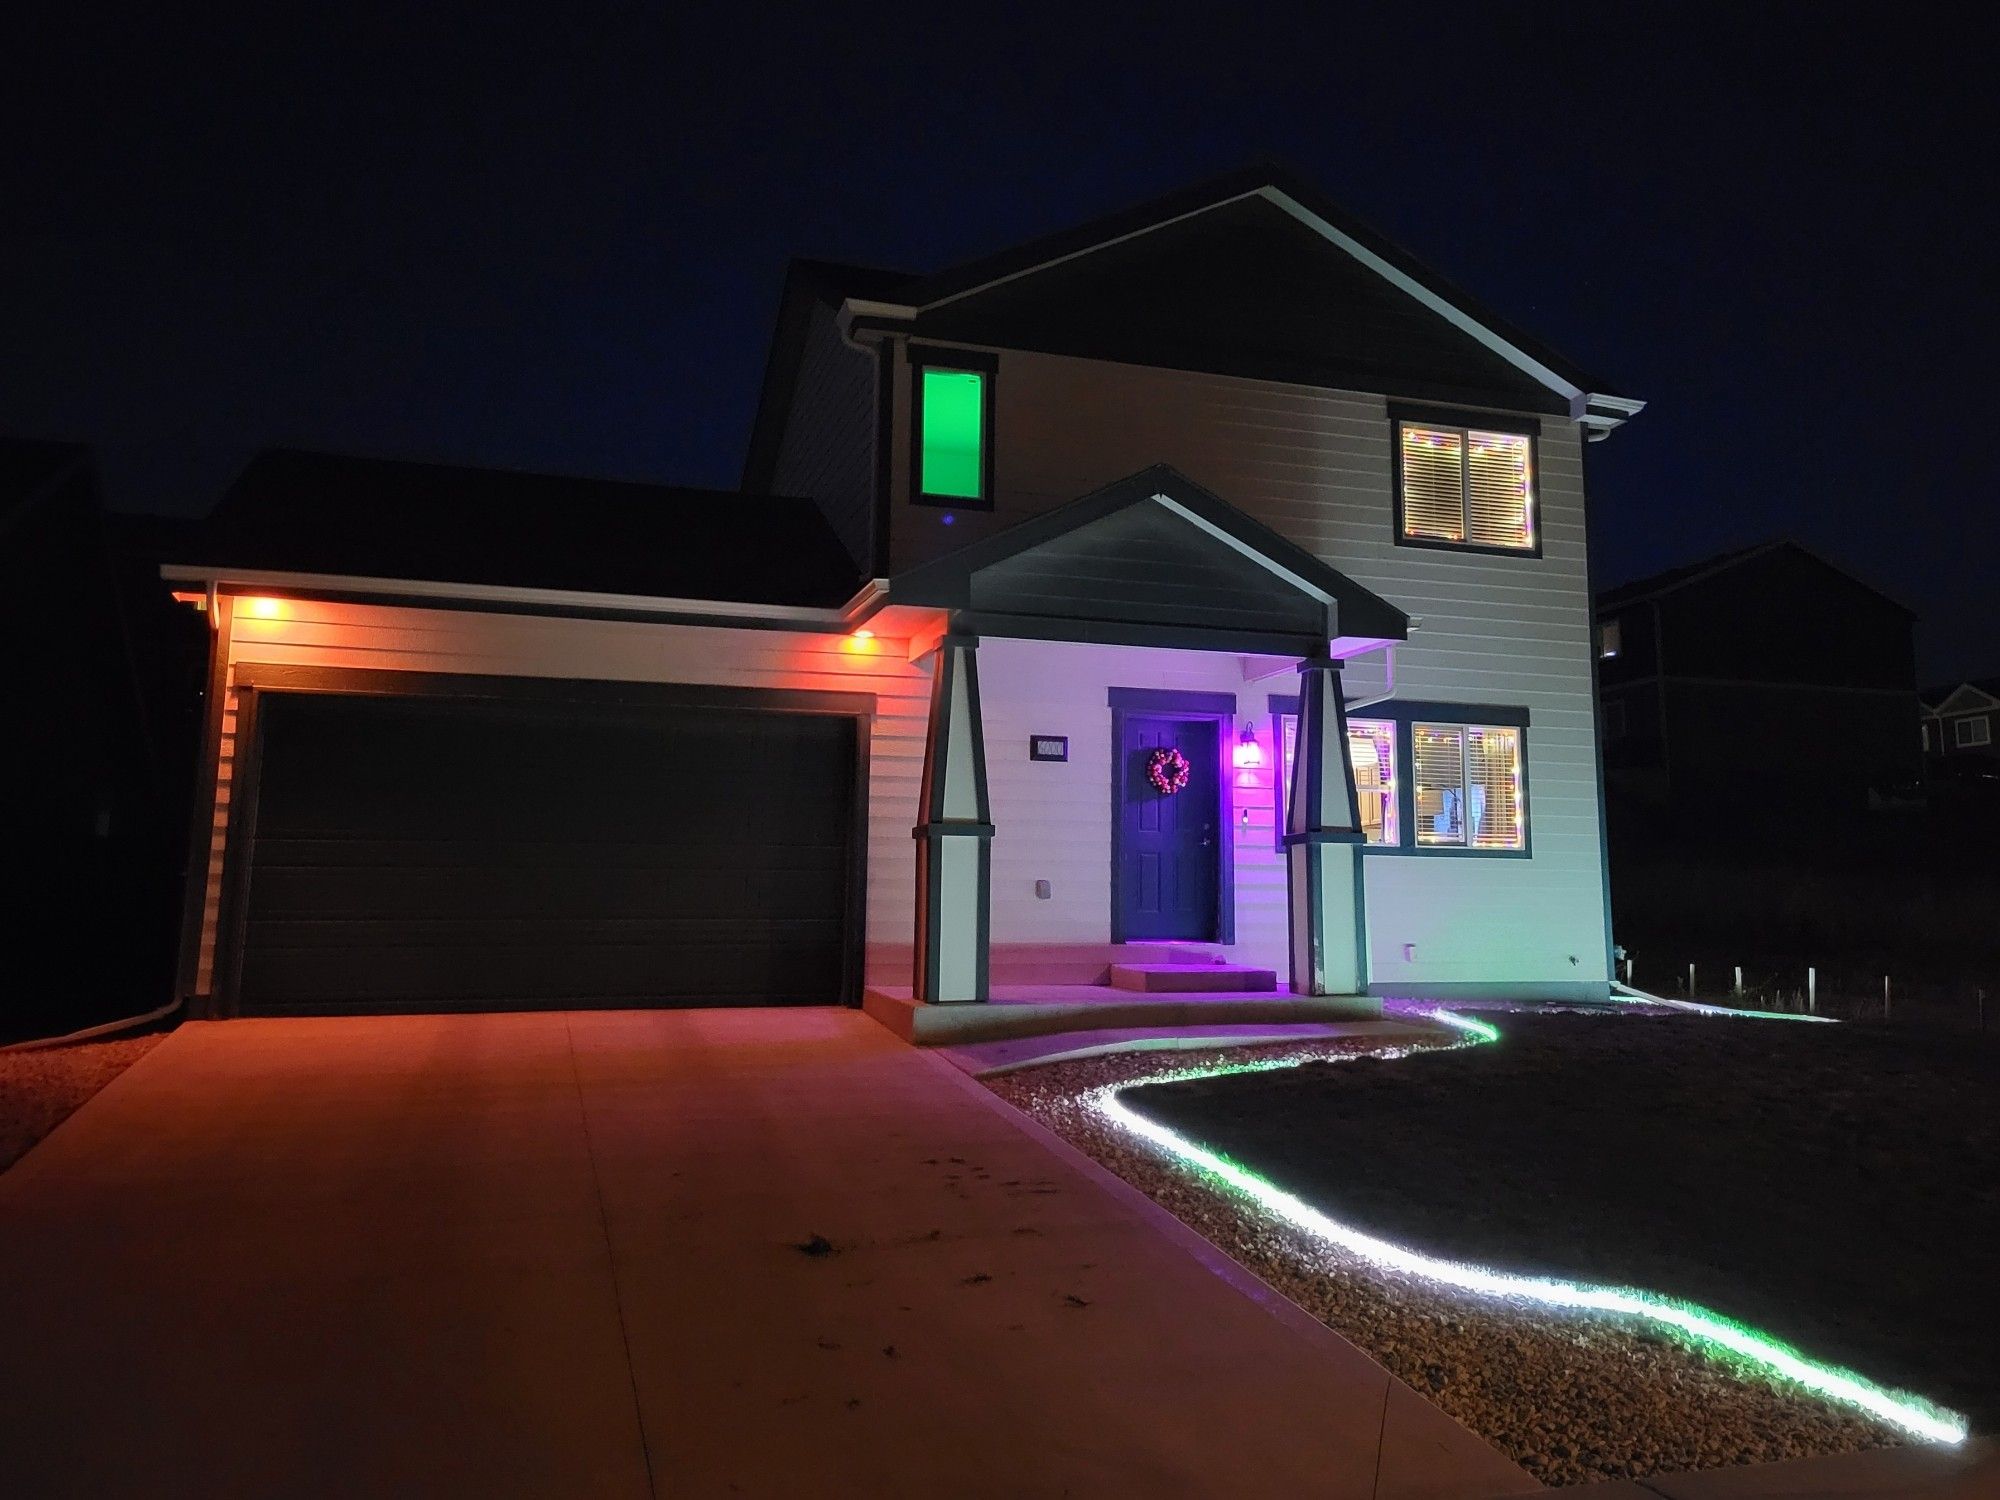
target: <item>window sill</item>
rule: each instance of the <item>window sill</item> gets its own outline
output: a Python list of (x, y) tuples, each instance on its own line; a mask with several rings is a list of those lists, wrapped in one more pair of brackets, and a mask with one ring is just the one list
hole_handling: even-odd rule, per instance
[(1422, 536), (1398, 535), (1394, 538), (1396, 545), (1416, 549), (1483, 556), (1516, 558), (1526, 560), (1540, 559), (1542, 555), (1542, 544), (1539, 538), (1532, 546), (1518, 547), (1455, 541)]

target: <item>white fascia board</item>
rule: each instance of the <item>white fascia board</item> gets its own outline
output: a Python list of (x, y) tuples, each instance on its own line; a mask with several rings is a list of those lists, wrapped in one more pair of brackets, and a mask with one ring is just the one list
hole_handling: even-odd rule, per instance
[(909, 315), (933, 310), (1013, 281), (1130, 241), (1200, 216), (1218, 208), (1258, 195), (1258, 191), (1247, 191), (1168, 218), (1156, 221), (1124, 234), (1096, 241), (1064, 255), (1056, 256), (968, 288), (918, 308), (908, 309)]
[(907, 319), (1021, 278), (1155, 232), (1250, 197), (1261, 197), (1288, 213), (1389, 282), (1501, 356), (1568, 402), (1572, 419), (1591, 429), (1591, 437), (1600, 438), (1645, 407), (1642, 400), (1584, 391), (1520, 349), (1455, 304), (1426, 287), (1276, 187), (1261, 187), (1146, 225), (1127, 234), (1109, 238), (966, 289), (919, 308), (849, 298), (843, 306), (848, 316), (871, 315)]
[(843, 606), (832, 608), (779, 605), (497, 585), (480, 585), (420, 580), (165, 564), (159, 573), (168, 582), (196, 583), (228, 593), (260, 591), (313, 593), (467, 605), (526, 606), (552, 610), (607, 611), (660, 616), (663, 620), (697, 617), (710, 621), (738, 619), (837, 632), (850, 628), (879, 610), (888, 590), (882, 580), (870, 580)]
[(1417, 281), (1281, 191), (1270, 187), (1261, 191), (1267, 200), (1289, 213), (1397, 287), (1571, 403), (1573, 415), (1582, 415), (1582, 399), (1588, 394), (1489, 329), (1454, 304)]
[[(2000, 706), (2000, 700), (1971, 684), (1961, 684), (1942, 700), (1932, 712), (1939, 716), (1984, 712)], [(1968, 700), (1960, 704), (1961, 698)]]
[(1151, 499), (1173, 514), (1292, 586), (1299, 591), (1322, 603), (1334, 602), (1331, 594), (1274, 561), (1266, 555), (1212, 524), (1164, 494), (1155, 494)]

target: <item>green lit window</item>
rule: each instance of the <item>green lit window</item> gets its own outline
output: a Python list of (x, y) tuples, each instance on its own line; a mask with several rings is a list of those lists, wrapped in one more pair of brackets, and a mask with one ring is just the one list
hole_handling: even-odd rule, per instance
[(917, 370), (916, 451), (916, 495), (920, 500), (935, 504), (982, 506), (990, 504), (991, 372), (986, 370), (924, 365)]

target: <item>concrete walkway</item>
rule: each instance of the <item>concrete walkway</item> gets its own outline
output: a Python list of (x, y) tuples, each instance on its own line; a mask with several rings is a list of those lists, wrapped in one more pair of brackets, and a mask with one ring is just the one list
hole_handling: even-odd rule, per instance
[(0, 1494), (198, 1496), (1485, 1496), (1534, 1488), (1520, 1472), (1332, 1334), (1267, 1293), (1150, 1204), (1014, 1114), (948, 1065), (903, 1045), (856, 1011), (792, 1010), (233, 1022), (183, 1026), (0, 1180)]

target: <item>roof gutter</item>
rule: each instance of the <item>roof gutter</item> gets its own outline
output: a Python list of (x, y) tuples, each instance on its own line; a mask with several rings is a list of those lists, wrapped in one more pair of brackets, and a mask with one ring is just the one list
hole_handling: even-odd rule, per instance
[(171, 583), (197, 584), (216, 594), (274, 593), (362, 602), (398, 603), (556, 615), (570, 615), (835, 632), (851, 630), (873, 616), (888, 600), (887, 580), (869, 579), (843, 604), (832, 608), (437, 581), (167, 564), (160, 568), (160, 577)]
[(1646, 401), (1601, 393), (1583, 393), (1571, 401), (1576, 419), (1584, 430), (1587, 441), (1596, 442), (1608, 437), (1611, 432), (1645, 408)]

